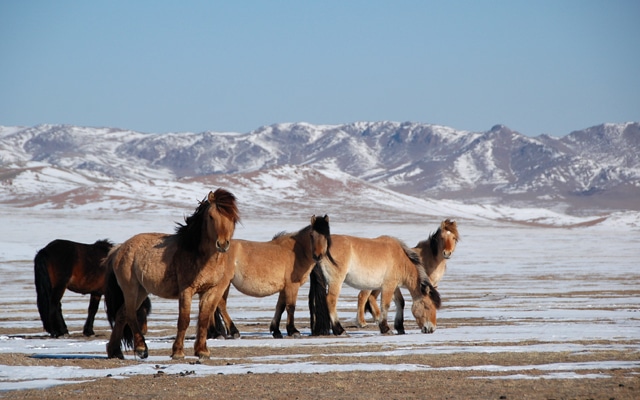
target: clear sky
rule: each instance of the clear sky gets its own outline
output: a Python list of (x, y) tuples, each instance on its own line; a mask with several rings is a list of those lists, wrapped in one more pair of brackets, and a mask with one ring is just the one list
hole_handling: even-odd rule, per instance
[(410, 121), (445, 125), (457, 129), (483, 131), (498, 123), (530, 136), (545, 133), (557, 136), (605, 122), (640, 121), (640, 0), (374, 1), (160, 1), (22, 1), (0, 0), (0, 125), (33, 125), (44, 123), (123, 128), (152, 133), (217, 131), (248, 132), (261, 126), (281, 122), (307, 122), (315, 124), (337, 124), (358, 121)]

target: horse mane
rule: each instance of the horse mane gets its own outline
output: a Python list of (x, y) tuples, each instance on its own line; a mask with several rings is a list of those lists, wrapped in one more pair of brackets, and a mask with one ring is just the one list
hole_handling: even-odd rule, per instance
[(420, 282), (420, 286), (422, 293), (426, 295), (428, 292), (426, 291), (428, 287), (433, 287), (420, 258), (419, 254), (414, 251), (405, 244), (405, 243), (398, 239), (396, 239), (401, 246), (404, 252), (416, 269), (417, 270)]
[(329, 219), (328, 215), (325, 214), (323, 217), (317, 217), (313, 218), (313, 222), (312, 229), (316, 231), (325, 237), (327, 241), (327, 254), (326, 252), (327, 257), (333, 265), (337, 266), (337, 264), (330, 252), (332, 244), (330, 232)]
[(213, 193), (214, 201), (213, 205), (208, 202), (208, 196), (203, 200), (199, 202), (198, 206), (192, 215), (185, 218), (185, 224), (177, 223), (176, 234), (178, 237), (178, 241), (182, 247), (190, 251), (197, 251), (201, 239), (204, 220), (203, 216), (210, 205), (215, 206), (221, 215), (231, 220), (236, 224), (240, 219), (235, 196), (230, 192), (224, 189), (220, 188)]
[(114, 245), (114, 243), (107, 239), (103, 239), (101, 240), (97, 240), (94, 244), (94, 246), (101, 248), (107, 251), (108, 252)]

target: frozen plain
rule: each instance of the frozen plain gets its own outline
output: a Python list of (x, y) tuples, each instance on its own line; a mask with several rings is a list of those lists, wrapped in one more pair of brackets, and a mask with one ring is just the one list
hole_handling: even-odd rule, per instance
[[(194, 363), (196, 357), (188, 357), (184, 363), (168, 362), (173, 337), (154, 333), (154, 325), (176, 326), (177, 301), (152, 297), (153, 307), (147, 338), (150, 349), (164, 351), (166, 356), (154, 356), (116, 369), (86, 369), (75, 366), (20, 366), (0, 365), (0, 391), (47, 387), (109, 376), (119, 380), (137, 374), (156, 374), (159, 368), (168, 375), (191, 371), (199, 376), (210, 374), (279, 373), (310, 373), (356, 370), (429, 370), (429, 355), (468, 352), (487, 354), (486, 365), (469, 367), (452, 365), (443, 369), (472, 369), (502, 372), (499, 379), (553, 379), (606, 377), (610, 369), (627, 369), (632, 373), (640, 368), (640, 229), (635, 225), (609, 223), (592, 226), (568, 228), (497, 222), (484, 219), (457, 219), (462, 239), (439, 286), (443, 301), (437, 332), (431, 335), (420, 334), (410, 312), (406, 313), (408, 333), (402, 336), (382, 336), (373, 328), (349, 328), (349, 338), (328, 337), (274, 340), (268, 332), (268, 322), (272, 316), (277, 296), (258, 299), (231, 292), (228, 309), (243, 335), (241, 340), (208, 340), (214, 359), (217, 348), (296, 347), (296, 355), (228, 360), (230, 365), (216, 366)], [(50, 339), (42, 330), (36, 307), (33, 280), (33, 258), (37, 250), (57, 237), (89, 243), (106, 237), (118, 243), (137, 233), (155, 231), (171, 233), (182, 216), (168, 213), (134, 214), (104, 212), (0, 209), (0, 273), (3, 288), (0, 292), (0, 353), (19, 353), (43, 359), (105, 357), (106, 337), (85, 339), (81, 335), (89, 297), (67, 292), (62, 302), (65, 318), (71, 332), (70, 338)], [(490, 354), (500, 352), (596, 352), (618, 349), (635, 354), (634, 361), (612, 359), (595, 363), (559, 363), (513, 366), (493, 365)], [(412, 246), (437, 228), (440, 220), (432, 217), (423, 221), (393, 223), (331, 220), (331, 232), (369, 237), (385, 234), (396, 236)], [(248, 218), (237, 228), (235, 238), (265, 241), (280, 231), (296, 231), (307, 224), (308, 220), (281, 218), (266, 220)], [(341, 364), (308, 362), (301, 347), (361, 346), (361, 352), (343, 354), (353, 361)], [(382, 346), (387, 355), (424, 354), (424, 363), (389, 364), (361, 362), (373, 345)], [(350, 326), (355, 317), (356, 290), (344, 287), (339, 305), (340, 318)], [(301, 289), (296, 315), (299, 329), (308, 336), (307, 284)], [(96, 317), (96, 329), (109, 330), (102, 308)], [(192, 349), (193, 337), (188, 337), (185, 349)], [(193, 302), (192, 325), (197, 311)], [(124, 355), (132, 361), (132, 352)]]

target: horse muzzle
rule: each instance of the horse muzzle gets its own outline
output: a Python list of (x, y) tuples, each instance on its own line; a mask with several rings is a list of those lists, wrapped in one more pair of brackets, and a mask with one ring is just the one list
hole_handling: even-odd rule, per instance
[(224, 245), (221, 245), (219, 241), (216, 240), (216, 247), (218, 251), (222, 253), (226, 253), (229, 249), (230, 245), (230, 241), (225, 241)]
[(452, 254), (452, 252), (450, 251), (443, 251), (443, 258), (447, 259), (451, 259), (450, 258)]

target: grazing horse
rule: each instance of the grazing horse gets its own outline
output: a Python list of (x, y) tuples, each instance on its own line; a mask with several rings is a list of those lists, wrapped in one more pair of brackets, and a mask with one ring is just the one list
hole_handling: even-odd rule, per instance
[[(287, 319), (286, 328), (288, 336), (300, 337), (300, 333), (293, 322), (299, 288), (306, 282), (315, 264), (326, 257), (330, 262), (334, 262), (330, 252), (331, 240), (328, 216), (318, 217), (314, 215), (311, 219), (311, 224), (295, 233), (280, 232), (269, 242), (259, 242), (234, 239), (229, 250), (227, 261), (234, 270), (234, 275), (231, 284), (241, 293), (255, 297), (263, 297), (279, 293), (274, 316), (270, 325), (270, 331), (274, 338), (283, 338), (279, 327), (283, 311), (287, 310)], [(239, 333), (226, 310), (227, 289), (223, 301), (219, 304), (218, 309), (231, 336), (238, 337)], [(219, 321), (216, 315), (215, 330), (220, 333)]]
[[(437, 288), (439, 282), (442, 278), (446, 270), (446, 262), (453, 254), (460, 237), (458, 231), (456, 222), (449, 219), (444, 219), (441, 223), (437, 230), (433, 233), (425, 240), (419, 242), (412, 250), (419, 254), (423, 265), (434, 287)], [(380, 310), (376, 303), (376, 299), (380, 292), (379, 290), (364, 290), (359, 293), (358, 299), (357, 316), (358, 325), (361, 327), (366, 327), (365, 314), (366, 311), (370, 311), (373, 316), (375, 321), (378, 321), (380, 314)], [(404, 305), (404, 300), (401, 293), (398, 289), (394, 295), (394, 299), (398, 297), (401, 299), (399, 303)], [(403, 328), (396, 327), (396, 329), (404, 331)]]
[[(66, 289), (81, 294), (90, 294), (90, 298), (87, 318), (83, 328), (83, 333), (86, 337), (95, 335), (93, 328), (95, 318), (106, 283), (106, 269), (100, 264), (114, 245), (108, 240), (99, 240), (92, 244), (87, 244), (61, 239), (56, 239), (37, 252), (34, 261), (34, 271), (37, 296), (37, 306), (44, 329), (54, 338), (60, 337), (69, 333), (62, 314), (61, 301)], [(141, 324), (146, 325), (146, 316), (150, 310), (151, 305), (148, 299), (143, 305), (143, 311), (139, 316)]]
[[(412, 311), (417, 323), (423, 332), (433, 332), (436, 325), (436, 311), (440, 306), (440, 295), (432, 285), (420, 262), (419, 256), (396, 238), (385, 236), (369, 239), (343, 235), (332, 235), (332, 255), (337, 264), (331, 265), (324, 260), (319, 261), (317, 265), (321, 269), (327, 284), (327, 302), (331, 327), (335, 335), (343, 334), (344, 330), (339, 321), (337, 313), (337, 302), (343, 282), (352, 287), (363, 290), (380, 289), (382, 309), (379, 327), (382, 334), (391, 334), (387, 321), (387, 316), (391, 300), (396, 289), (400, 286), (406, 287), (411, 294), (413, 302)], [(403, 319), (402, 308), (396, 301), (396, 321)], [(319, 285), (312, 273), (311, 286)], [(312, 325), (312, 333), (317, 334), (317, 330)], [(315, 316), (316, 321), (321, 317)]]
[[(233, 270), (227, 267), (226, 257), (239, 215), (235, 196), (224, 189), (217, 189), (206, 197), (191, 216), (185, 218), (185, 224), (178, 224), (175, 234), (145, 233), (133, 236), (109, 254), (105, 262), (112, 270), (105, 295), (109, 320), (113, 328), (107, 347), (108, 358), (122, 358), (121, 341), (133, 348), (137, 356), (145, 359), (148, 355), (148, 349), (135, 317), (135, 311), (149, 293), (165, 298), (178, 299), (179, 307), (176, 338), (173, 344), (171, 358), (184, 359), (184, 338), (189, 325), (192, 296), (199, 294), (199, 311), (194, 352), (199, 358), (208, 358), (210, 354), (205, 343), (210, 319), (233, 275)], [(132, 337), (126, 337), (125, 325), (129, 327)]]
[(80, 243), (68, 240), (56, 239), (37, 252), (34, 261), (35, 284), (37, 293), (37, 306), (44, 329), (54, 338), (60, 337), (69, 333), (62, 314), (61, 305), (61, 300), (66, 289), (82, 294), (90, 294), (90, 298), (87, 318), (83, 328), (83, 335), (88, 336), (94, 335), (93, 324), (100, 300), (104, 292), (105, 278), (105, 271), (101, 264), (101, 260), (106, 257), (113, 244), (107, 240), (99, 240), (92, 244)]

